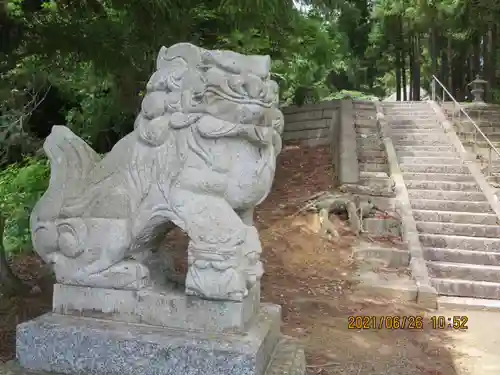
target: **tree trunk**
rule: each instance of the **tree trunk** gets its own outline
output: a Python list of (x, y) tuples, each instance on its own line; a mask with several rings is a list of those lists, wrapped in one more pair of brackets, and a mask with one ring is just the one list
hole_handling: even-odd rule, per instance
[(406, 70), (406, 56), (405, 45), (404, 30), (404, 26), (403, 17), (400, 16), (399, 21), (400, 33), (401, 43), (400, 47), (401, 55), (401, 75), (403, 94), (403, 101), (407, 101), (408, 99), (407, 85)]
[(466, 71), (464, 68), (466, 67), (466, 47), (462, 44), (458, 52), (457, 61), (456, 65), (455, 79), (456, 81), (454, 94), (457, 101), (463, 101), (464, 97), (466, 84), (464, 80), (465, 79)]
[(8, 262), (5, 249), (3, 243), (4, 226), (5, 222), (4, 218), (0, 214), (0, 295), (6, 297), (10, 297), (26, 295), (30, 293), (32, 287), (26, 284), (15, 275), (12, 271)]
[(404, 49), (400, 52), (402, 52), (402, 68), (401, 73), (402, 77), (403, 97), (403, 101), (407, 101), (408, 99), (407, 81), (406, 72), (406, 58), (405, 51)]
[(414, 57), (413, 88), (414, 88), (413, 99), (415, 101), (420, 101), (420, 60), (421, 56), (420, 41), (420, 35), (417, 33), (414, 38)]
[(496, 57), (497, 49), (496, 51), (497, 38), (496, 31), (497, 33), (497, 28), (496, 24), (490, 24), (488, 28), (488, 38), (487, 49), (488, 63), (486, 71), (485, 79), (488, 83), (486, 90), (485, 101), (491, 102), (493, 98), (493, 89), (495, 88), (496, 78)]
[(488, 35), (486, 32), (486, 34), (482, 36), (482, 44), (481, 46), (483, 63), (480, 75), (481, 73), (482, 78), (486, 78), (487, 76), (487, 70), (489, 63), (489, 57), (487, 48), (488, 46)]
[[(448, 58), (447, 52), (445, 47), (447, 42), (447, 38), (443, 36), (440, 40), (440, 45), (439, 45), (441, 53), (440, 52), (441, 58), (440, 70), (439, 77), (440, 81), (444, 84), (446, 84), (447, 79), (448, 75), (448, 61), (447, 56)], [(436, 87), (436, 94), (442, 95), (442, 90), (440, 87)]]
[(447, 84), (447, 89), (451, 91), (452, 93), (453, 87), (453, 83), (452, 70), (453, 66), (452, 64), (453, 60), (452, 47), (452, 42), (451, 37), (448, 37), (447, 48), (447, 61), (448, 65), (447, 72), (447, 81), (446, 86)]
[(395, 48), (396, 60), (396, 64), (395, 62), (396, 67), (395, 71), (396, 83), (396, 99), (397, 101), (401, 101), (401, 75), (402, 77), (401, 70), (401, 55), (400, 51), (398, 47)]
[(474, 37), (473, 42), (473, 51), (472, 62), (473, 60), (472, 69), (472, 80), (474, 79), (476, 75), (480, 74), (481, 68), (481, 39), (480, 37), (477, 33)]
[(403, 65), (402, 60), (402, 50), (404, 47), (402, 39), (402, 16), (398, 15), (395, 20), (396, 28), (395, 32), (396, 36), (394, 40), (395, 58), (395, 65), (396, 87), (396, 100), (401, 102), (402, 98), (402, 65)]
[(434, 75), (438, 75), (438, 69), (437, 38), (437, 31), (435, 27), (430, 28), (430, 44), (431, 66), (433, 76)]
[(409, 47), (408, 51), (409, 63), (409, 100), (412, 101), (414, 100), (413, 90), (414, 74), (413, 75), (414, 67), (414, 57), (413, 36), (409, 35)]

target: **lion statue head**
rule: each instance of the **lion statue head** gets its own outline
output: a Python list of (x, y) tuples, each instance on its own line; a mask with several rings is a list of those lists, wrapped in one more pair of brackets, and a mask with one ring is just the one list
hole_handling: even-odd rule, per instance
[(255, 126), (258, 131), (276, 133), (272, 140), (279, 152), (281, 145), (279, 136), (283, 130), (283, 114), (276, 108), (279, 101), (278, 84), (270, 78), (270, 67), (271, 61), (269, 56), (245, 55), (230, 51), (220, 50), (207, 50), (188, 43), (179, 43), (168, 48), (162, 47), (158, 55), (156, 64), (157, 69), (148, 82), (140, 113), (135, 123), (143, 140), (153, 146), (163, 145), (171, 128), (178, 129), (191, 125), (204, 116), (209, 116), (229, 123)]

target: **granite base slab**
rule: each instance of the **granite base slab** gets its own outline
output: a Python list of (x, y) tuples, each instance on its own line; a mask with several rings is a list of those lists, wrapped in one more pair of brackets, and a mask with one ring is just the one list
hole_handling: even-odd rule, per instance
[[(282, 335), (272, 356), (270, 363), (265, 372), (265, 375), (306, 375), (306, 365), (304, 351), (293, 339)], [(64, 375), (60, 373), (41, 371), (35, 371), (24, 368), (20, 366), (19, 362), (14, 360), (4, 364), (0, 363), (0, 375)], [(78, 375), (89, 375), (89, 373), (81, 373)], [(237, 372), (235, 375), (239, 375)]]
[(262, 303), (260, 310), (245, 333), (207, 333), (199, 331), (179, 330), (154, 326), (49, 313), (17, 326), (16, 355), (20, 365), (29, 370), (51, 372), (72, 375), (80, 374), (101, 375), (264, 375), (280, 337), (281, 307)]
[(53, 312), (60, 314), (113, 320), (117, 321), (191, 330), (199, 330), (215, 332), (222, 332), (233, 331), (242, 332), (246, 329), (246, 325), (258, 312), (260, 305), (260, 285), (257, 285), (249, 291), (249, 295), (241, 302), (225, 301), (212, 301), (185, 295), (184, 290), (167, 285), (159, 287), (150, 287), (138, 290), (123, 290), (56, 284), (54, 288), (53, 301)]

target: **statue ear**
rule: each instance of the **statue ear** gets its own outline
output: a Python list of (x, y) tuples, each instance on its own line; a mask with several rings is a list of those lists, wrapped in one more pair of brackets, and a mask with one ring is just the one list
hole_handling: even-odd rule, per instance
[(161, 70), (163, 66), (166, 59), (167, 51), (168, 49), (164, 46), (162, 46), (158, 54), (156, 62), (156, 68), (157, 70)]
[(159, 52), (157, 60), (157, 70), (163, 69), (167, 67), (169, 62), (170, 61), (176, 58), (180, 58), (184, 60), (189, 66), (194, 68), (200, 64), (202, 59), (201, 56), (204, 50), (203, 49), (189, 43), (178, 43), (168, 48), (162, 47)]

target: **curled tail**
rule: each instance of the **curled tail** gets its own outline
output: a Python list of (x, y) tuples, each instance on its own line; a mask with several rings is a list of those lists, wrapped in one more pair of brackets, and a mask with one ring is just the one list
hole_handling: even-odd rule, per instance
[(53, 220), (57, 218), (64, 204), (65, 199), (69, 198), (78, 194), (85, 189), (84, 180), (100, 159), (100, 157), (86, 142), (76, 135), (68, 128), (64, 126), (53, 126), (51, 133), (47, 138), (44, 144), (44, 150), (50, 160), (51, 172), (49, 186), (47, 190), (36, 205), (31, 216), (32, 231), (36, 225), (36, 222)]

